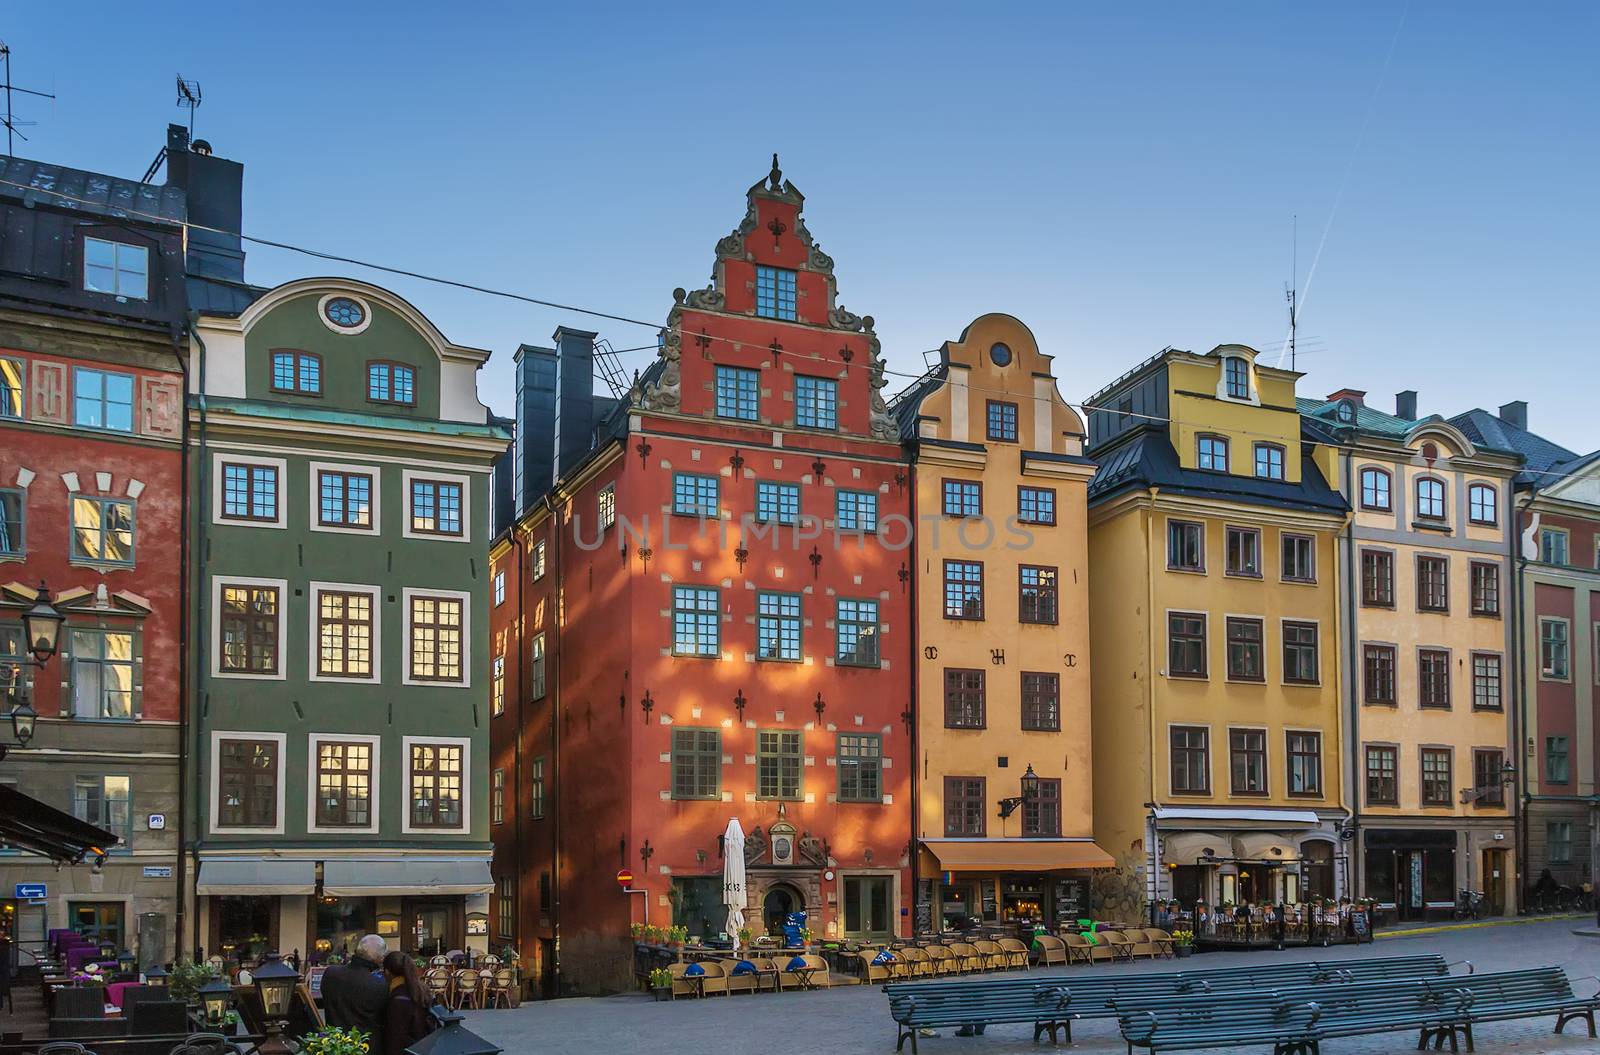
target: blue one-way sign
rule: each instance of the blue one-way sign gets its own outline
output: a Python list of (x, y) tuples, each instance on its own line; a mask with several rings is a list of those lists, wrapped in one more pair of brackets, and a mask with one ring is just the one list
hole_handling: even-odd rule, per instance
[(47, 898), (47, 885), (43, 883), (17, 883), (15, 887), (15, 898), (19, 900), (38, 900)]

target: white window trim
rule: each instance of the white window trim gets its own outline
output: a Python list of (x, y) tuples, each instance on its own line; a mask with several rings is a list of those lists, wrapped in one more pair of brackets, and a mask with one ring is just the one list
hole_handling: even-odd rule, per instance
[[(315, 532), (362, 535), (381, 535), (381, 471), (377, 466), (357, 464), (314, 461), (309, 463), (309, 483), (308, 530)], [(371, 496), (371, 528), (320, 525), (320, 475), (324, 472), (352, 473), (370, 476), (372, 481)]]
[(493, 571), (491, 575), (491, 595), (493, 607), (500, 607), (506, 602), (505, 569), (501, 568)]
[[(213, 730), (211, 736), (209, 795), (210, 809), (208, 817), (209, 834), (220, 835), (281, 835), (285, 833), (286, 769), (286, 734), (274, 732)], [(219, 825), (220, 809), (220, 742), (225, 739), (271, 741), (277, 744), (276, 793), (276, 825), (272, 827), (227, 827)]]
[[(308, 833), (337, 834), (378, 834), (380, 824), (380, 814), (381, 736), (365, 734), (345, 734), (327, 732), (308, 734), (308, 781), (306, 829)], [(365, 743), (371, 746), (371, 769), (369, 779), (369, 825), (364, 827), (348, 826), (318, 826), (316, 822), (318, 779), (319, 746), (322, 742)]]
[[(287, 580), (281, 579), (214, 575), (211, 584), (211, 607), (210, 626), (211, 650), (210, 675), (214, 678), (253, 681), (286, 680), (288, 663), (287, 612), (290, 597)], [(221, 649), (221, 636), (220, 632), (221, 614), (220, 595), (223, 588), (228, 585), (266, 587), (276, 587), (279, 592), (277, 636), (279, 651), (278, 671), (274, 674), (266, 674), (222, 670), (220, 665)]]
[[(254, 528), (287, 529), (287, 474), (286, 459), (262, 457), (229, 451), (216, 451), (213, 456), (211, 485), (212, 493), (212, 524), (249, 529)], [(272, 520), (252, 520), (224, 517), (224, 462), (242, 465), (275, 467), (277, 471), (276, 518)]]
[[(403, 504), (402, 534), (404, 538), (449, 543), (472, 543), (472, 528), (471, 515), (473, 496), (470, 477), (466, 475), (407, 468), (402, 470)], [(412, 531), (412, 485), (414, 480), (435, 481), (458, 484), (462, 491), (462, 532), (458, 535)]]
[[(1572, 620), (1566, 617), (1545, 615), (1539, 615), (1534, 625), (1535, 634), (1533, 646), (1533, 654), (1538, 667), (1538, 681), (1566, 684), (1573, 682), (1574, 655), (1573, 646)], [(1547, 623), (1562, 623), (1566, 628), (1567, 673), (1564, 677), (1547, 673), (1543, 663), (1543, 626)]]
[[(308, 584), (308, 632), (307, 673), (309, 682), (349, 682), (367, 684), (381, 684), (383, 652), (381, 648), (382, 588), (374, 585), (313, 581)], [(364, 594), (371, 598), (372, 626), (372, 673), (367, 676), (322, 674), (318, 672), (320, 653), (319, 614), (321, 592), (343, 592)]]
[[(1217, 382), (1215, 393), (1218, 400), (1239, 404), (1246, 404), (1260, 407), (1261, 403), (1255, 362), (1247, 356), (1232, 354), (1220, 356)], [(1249, 391), (1248, 399), (1229, 395), (1227, 387), (1227, 364), (1230, 359), (1238, 359), (1245, 363), (1247, 384)]]
[[(470, 738), (458, 737), (404, 736), (402, 740), (401, 770), (403, 787), (401, 825), (402, 834), (413, 834), (426, 835), (447, 832), (466, 832), (470, 830), (472, 819), (471, 811), (472, 763), (471, 753), (472, 743)], [(411, 784), (410, 758), (412, 746), (421, 744), (437, 744), (458, 746), (462, 748), (462, 786), (461, 809), (462, 825), (453, 828), (413, 826), (410, 820)]]
[[(82, 254), (82, 288), (84, 292), (113, 297), (120, 302), (135, 301), (148, 302), (151, 298), (151, 251), (148, 245), (92, 235), (84, 235)], [(88, 242), (99, 242), (113, 247), (113, 261), (112, 270), (115, 277), (120, 277), (122, 270), (117, 264), (118, 250), (125, 248), (139, 251), (144, 258), (145, 293), (141, 295), (98, 289), (89, 284)]]
[[(472, 656), (475, 645), (471, 635), (472, 596), (470, 592), (406, 587), (402, 589), (403, 651), (401, 658), (402, 684), (409, 686), (448, 688), (470, 688)], [(462, 601), (462, 678), (458, 681), (413, 679), (411, 675), (412, 649), (412, 599), (423, 597), (455, 599)]]
[[(365, 331), (371, 324), (373, 317), (371, 304), (363, 297), (347, 291), (334, 291), (324, 295), (318, 300), (316, 310), (317, 316), (324, 326), (336, 334), (345, 335), (356, 335)], [(328, 303), (335, 299), (349, 299), (358, 304), (363, 310), (363, 322), (351, 327), (342, 326), (332, 321), (328, 316), (326, 310)]]

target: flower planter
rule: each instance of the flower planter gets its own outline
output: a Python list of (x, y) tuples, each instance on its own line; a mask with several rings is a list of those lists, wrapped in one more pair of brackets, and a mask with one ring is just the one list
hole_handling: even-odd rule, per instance
[(1183, 946), (1175, 946), (1173, 950), (1175, 958), (1187, 958), (1191, 956), (1193, 952), (1193, 945), (1185, 945)]
[(670, 1000), (672, 995), (671, 986), (665, 987), (652, 987), (650, 990), (653, 1000), (658, 1002)]

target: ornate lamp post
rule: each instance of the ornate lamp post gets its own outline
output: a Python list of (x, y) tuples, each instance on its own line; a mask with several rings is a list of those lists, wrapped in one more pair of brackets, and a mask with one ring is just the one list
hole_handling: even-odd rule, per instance
[(300, 1049), (296, 1043), (282, 1035), (287, 1022), (295, 990), (300, 980), (298, 972), (282, 960), (278, 953), (272, 951), (253, 973), (253, 982), (262, 1005), (268, 1036), (258, 1049), (259, 1055), (293, 1055)]
[(999, 799), (999, 817), (1003, 819), (1007, 818), (1015, 812), (1018, 807), (1037, 798), (1039, 790), (1039, 781), (1032, 768), (1030, 763), (1020, 781), (1020, 795)]
[[(51, 603), (50, 590), (41, 582), (35, 602), (22, 616), (29, 658), (19, 659), (12, 664), (10, 679), (12, 683), (7, 693), (12, 736), (17, 744), (26, 747), (34, 736), (37, 714), (23, 691), (23, 663), (42, 668), (59, 650), (60, 629), (66, 618)], [(8, 746), (0, 743), (0, 760), (4, 759)]]
[(502, 1049), (467, 1029), (463, 1024), (465, 1016), (458, 1011), (436, 1012), (431, 1012), (441, 1023), (441, 1027), (405, 1049), (406, 1055), (500, 1055)]

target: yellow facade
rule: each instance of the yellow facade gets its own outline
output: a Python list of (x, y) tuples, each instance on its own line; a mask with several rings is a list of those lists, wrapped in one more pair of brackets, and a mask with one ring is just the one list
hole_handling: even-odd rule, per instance
[[(915, 448), (918, 751), (919, 927), (950, 925), (963, 916), (1015, 921), (1077, 918), (1087, 907), (1089, 867), (1106, 861), (1093, 844), (1086, 489), (1094, 468), (1083, 456), (1084, 423), (1058, 394), (1050, 363), (1025, 325), (1006, 314), (981, 316), (941, 351), (941, 367), (897, 400), (897, 411)], [(947, 594), (947, 562), (981, 570), (981, 614), (968, 599)], [(1045, 792), (1001, 818), (1001, 800), (1023, 796), (1023, 778), (1030, 768)], [(949, 677), (958, 685), (954, 701), (946, 697)], [(1047, 492), (1051, 514), (1040, 513)], [(950, 781), (959, 782), (948, 802)]]
[(1297, 374), (1260, 365), (1248, 347), (1225, 346), (1205, 355), (1168, 351), (1091, 398), (1091, 454), (1101, 468), (1091, 495), (1090, 534), (1096, 835), (1118, 864), (1101, 884), (1100, 912), (1121, 919), (1141, 917), (1152, 899), (1207, 903), (1300, 901), (1312, 895), (1335, 897), (1346, 891), (1340, 832), (1347, 817), (1340, 713), (1339, 536), (1348, 514), (1315, 465), (1304, 460), (1294, 390)]

